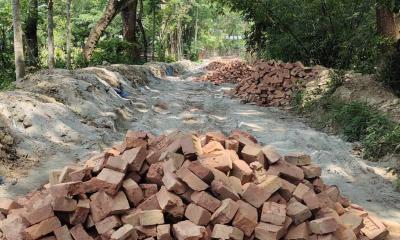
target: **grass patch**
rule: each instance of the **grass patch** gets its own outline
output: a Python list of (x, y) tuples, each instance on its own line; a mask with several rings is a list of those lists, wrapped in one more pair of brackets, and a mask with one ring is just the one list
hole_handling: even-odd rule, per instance
[(13, 72), (5, 71), (1, 72), (0, 73), (0, 91), (2, 91), (14, 89), (14, 83), (15, 77)]

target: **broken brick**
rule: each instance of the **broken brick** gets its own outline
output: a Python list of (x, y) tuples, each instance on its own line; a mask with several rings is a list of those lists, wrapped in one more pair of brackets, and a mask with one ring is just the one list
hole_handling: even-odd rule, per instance
[(205, 226), (206, 225), (209, 223), (211, 216), (210, 212), (209, 212), (205, 209), (195, 204), (192, 203), (188, 205), (185, 212), (185, 217), (197, 225)]

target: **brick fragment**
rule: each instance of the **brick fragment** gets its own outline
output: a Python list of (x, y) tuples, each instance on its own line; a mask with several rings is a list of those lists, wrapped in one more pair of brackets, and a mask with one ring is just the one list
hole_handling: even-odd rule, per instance
[(157, 226), (153, 225), (155, 226), (136, 226), (135, 228), (137, 232), (138, 236), (138, 239), (142, 239), (150, 237), (156, 237), (157, 235)]
[(202, 191), (208, 188), (209, 186), (203, 181), (193, 173), (191, 171), (184, 167), (181, 167), (176, 173), (179, 178), (183, 181), (192, 189), (196, 191)]
[(297, 201), (291, 201), (293, 202), (289, 202), (287, 208), (287, 215), (292, 218), (293, 221), (295, 225), (298, 225), (306, 220), (312, 216), (312, 214), (310, 210), (304, 205)]
[(209, 223), (211, 216), (210, 212), (209, 212), (205, 209), (195, 204), (192, 203), (188, 205), (185, 212), (185, 217), (197, 225), (205, 226), (206, 225)]
[[(339, 224), (338, 228), (333, 235), (337, 238), (335, 239), (346, 240), (356, 240), (357, 238), (357, 237), (352, 230), (346, 227), (345, 225)], [(367, 238), (370, 239), (372, 238)], [(382, 238), (377, 238), (380, 239)]]
[(314, 192), (315, 191), (311, 190), (309, 191), (303, 195), (302, 199), (306, 206), (313, 212), (314, 212), (320, 209), (321, 207), (319, 200), (317, 196)]
[(57, 197), (53, 199), (52, 206), (54, 211), (67, 212), (74, 212), (77, 206), (77, 201), (74, 199), (63, 197)]
[(256, 162), (254, 161), (260, 162), (263, 166), (265, 163), (265, 159), (264, 154), (261, 147), (257, 145), (253, 144), (247, 144), (249, 145), (245, 145), (241, 152), (241, 153), (243, 160), (250, 164), (252, 162)]
[(302, 168), (304, 172), (305, 178), (310, 179), (318, 177), (320, 177), (322, 172), (321, 167), (318, 166), (313, 164), (309, 164), (311, 165), (302, 166), (301, 168)]
[(125, 151), (122, 156), (121, 159), (128, 162), (128, 169), (131, 171), (140, 171), (145, 160), (147, 155), (147, 152), (146, 147), (142, 146), (140, 147), (138, 147), (128, 150)]
[(237, 140), (233, 139), (226, 139), (225, 142), (225, 149), (230, 150), (232, 150), (236, 152), (239, 152), (239, 142)]
[(62, 171), (58, 170), (54, 170), (56, 171), (51, 171), (49, 175), (49, 184), (52, 185), (60, 183), (59, 179)]
[(357, 236), (360, 232), (361, 228), (363, 228), (364, 227), (363, 218), (351, 212), (345, 212), (347, 213), (343, 213), (340, 217), (341, 222), (349, 228), (353, 230), (353, 231)]
[(221, 205), (221, 201), (214, 197), (208, 193), (204, 191), (200, 191), (202, 192), (193, 192), (191, 195), (191, 200), (198, 205), (206, 209), (211, 212), (215, 212)]
[(157, 240), (172, 240), (171, 233), (171, 228), (170, 224), (162, 224), (157, 226)]
[(91, 171), (92, 173), (92, 168), (88, 167), (82, 167), (68, 174), (70, 175), (71, 181), (85, 181), (89, 180), (92, 176)]
[(240, 198), (239, 196), (232, 187), (229, 181), (229, 177), (228, 179), (228, 183), (223, 182), (225, 181), (218, 180), (214, 180), (211, 185), (211, 188), (214, 195), (215, 196), (219, 199), (222, 200), (230, 198), (231, 199), (235, 201), (239, 200)]
[(158, 192), (158, 186), (155, 184), (150, 184), (144, 183), (146, 184), (139, 184), (139, 185), (141, 188), (143, 192), (144, 196), (145, 200), (146, 199)]
[(78, 195), (84, 192), (82, 182), (70, 182), (66, 183), (63, 183), (57, 184), (50, 186), (49, 190), (50, 194), (54, 197), (71, 197), (75, 195)]
[(201, 144), (199, 139), (194, 135), (189, 134), (184, 136), (180, 140), (182, 151), (186, 159), (195, 160), (197, 157), (197, 155), (201, 155), (202, 153)]
[(60, 227), (61, 227), (61, 223), (57, 217), (53, 216), (53, 217), (47, 219), (24, 230), (24, 235), (26, 239), (32, 239), (34, 240), (44, 236), (50, 233)]
[(54, 230), (54, 234), (57, 240), (73, 240), (68, 228), (65, 224), (64, 226), (58, 228)]
[(212, 152), (217, 152), (225, 150), (225, 149), (221, 143), (216, 141), (210, 141), (201, 149), (203, 150), (203, 154), (214, 153)]
[(144, 201), (137, 206), (138, 209), (145, 210), (161, 209), (161, 208), (158, 201), (156, 194), (153, 194), (153, 195), (149, 197)]
[(161, 210), (144, 210), (146, 211), (141, 211), (139, 215), (139, 219), (140, 225), (145, 226), (156, 225), (160, 224), (164, 224), (164, 216)]
[(262, 209), (261, 216), (261, 221), (266, 223), (270, 223), (274, 225), (278, 225), (281, 226), (285, 223), (286, 217), (286, 205), (279, 204), (274, 202), (265, 202)]
[(263, 182), (267, 177), (267, 173), (264, 167), (261, 163), (257, 162), (253, 162), (249, 165), (252, 170), (254, 178), (254, 181), (252, 181), (256, 184), (259, 184)]
[(298, 201), (302, 201), (303, 198), (305, 194), (309, 192), (310, 190), (310, 188), (304, 184), (302, 183), (300, 183), (295, 189), (293, 193), (293, 195)]
[(251, 236), (254, 231), (255, 228), (258, 223), (258, 214), (257, 209), (252, 206), (244, 201), (238, 200), (239, 208), (233, 220), (232, 225), (233, 226), (238, 228), (242, 230), (247, 237)]
[(123, 181), (122, 186), (124, 193), (125, 191), (126, 196), (131, 204), (134, 206), (137, 206), (144, 198), (143, 192), (139, 185), (133, 180), (131, 179), (127, 179)]
[(215, 224), (213, 230), (211, 234), (211, 238), (226, 240), (232, 239), (235, 240), (242, 240), (244, 237), (244, 233), (239, 229), (235, 227), (219, 224)]
[(239, 208), (239, 204), (234, 201), (231, 199), (226, 199), (221, 201), (221, 204), (212, 215), (211, 217), (211, 221), (216, 224), (226, 224), (228, 223), (233, 219)]
[(236, 177), (240, 179), (242, 184), (244, 184), (251, 181), (252, 175), (252, 170), (246, 162), (242, 160), (238, 159), (234, 159), (232, 162), (232, 168), (231, 175)]
[(135, 227), (140, 225), (140, 221), (139, 218), (140, 216), (140, 212), (143, 210), (138, 209), (134, 209), (128, 213), (127, 214), (122, 216), (121, 219), (122, 223), (127, 224), (129, 224)]
[(79, 168), (76, 166), (65, 166), (61, 172), (60, 175), (59, 179), (59, 183), (63, 183), (72, 182), (72, 180), (69, 174), (77, 170)]
[(130, 224), (125, 224), (114, 232), (111, 236), (111, 240), (118, 240), (133, 239), (137, 239), (138, 237), (136, 231), (133, 226), (129, 225)]
[(264, 240), (277, 240), (281, 239), (284, 235), (285, 234), (285, 230), (283, 226), (279, 226), (267, 223), (259, 222), (255, 228), (255, 236), (257, 239)]
[(126, 158), (122, 158), (122, 156), (112, 156), (107, 159), (104, 167), (120, 172), (125, 173), (127, 170), (128, 166), (128, 162)]
[(288, 231), (285, 237), (285, 240), (308, 240), (309, 238), (309, 232), (308, 228), (307, 223), (304, 222), (296, 226), (291, 226)]
[(234, 176), (229, 176), (229, 179), (231, 187), (234, 191), (235, 192), (239, 194), (239, 195), (242, 194), (242, 187), (241, 180), (238, 178)]
[(146, 177), (146, 182), (151, 183), (157, 184), (159, 186), (163, 185), (162, 184), (162, 178), (164, 174), (163, 169), (163, 164), (162, 162), (159, 162), (151, 164), (147, 172)]
[(69, 219), (71, 225), (83, 224), (85, 222), (90, 211), (90, 200), (88, 199), (82, 199), (80, 200), (79, 200), (75, 211), (71, 214)]
[(208, 132), (206, 135), (206, 143), (208, 143), (212, 141), (216, 141), (220, 143), (222, 144), (220, 145), (225, 145), (225, 138), (226, 138), (224, 134), (221, 132)]
[(96, 223), (95, 226), (98, 233), (101, 234), (105, 233), (112, 229), (116, 228), (122, 225), (121, 220), (116, 216), (112, 215), (103, 219), (102, 221)]
[(112, 206), (110, 214), (122, 214), (129, 210), (130, 208), (130, 206), (127, 198), (123, 191), (119, 191), (115, 196), (112, 196), (111, 202)]
[(186, 220), (187, 221), (182, 221), (175, 224), (173, 224), (173, 228), (174, 236), (175, 236), (177, 240), (199, 240), (203, 238), (205, 234), (205, 227), (196, 225), (190, 221)]
[(206, 167), (202, 165), (199, 161), (193, 161), (188, 164), (187, 168), (203, 181), (208, 184), (209, 184), (213, 181), (214, 177), (213, 173)]
[(21, 240), (25, 240), (24, 236), (24, 232), (25, 230), (29, 225), (29, 224), (22, 216), (16, 215), (17, 216), (10, 217), (10, 216), (6, 219), (2, 220), (0, 227), (1, 231), (6, 239)]
[(93, 240), (93, 239), (85, 230), (81, 224), (78, 224), (70, 229), (70, 232), (74, 239), (77, 240)]
[(103, 169), (95, 179), (95, 185), (100, 189), (112, 195), (115, 195), (118, 191), (120, 187), (122, 184), (123, 179), (125, 175), (123, 173), (106, 168), (103, 168)]
[(231, 154), (227, 151), (223, 150), (218, 152), (207, 154), (209, 155), (203, 156), (200, 160), (201, 164), (207, 167), (208, 168), (214, 168), (226, 173), (232, 169), (232, 161), (230, 155)]
[(184, 161), (184, 157), (182, 154), (174, 153), (168, 153), (165, 155), (164, 162), (164, 172), (169, 172), (173, 173), (177, 171), (182, 165)]
[(273, 146), (269, 145), (262, 147), (262, 151), (265, 156), (265, 157), (269, 164), (273, 164), (280, 160), (282, 157), (276, 150)]
[(101, 192), (97, 192), (90, 196), (90, 201), (91, 199), (90, 206), (90, 210), (93, 220), (95, 223), (100, 221), (110, 214), (112, 210), (113, 206), (112, 205), (112, 197), (104, 192), (105, 191), (99, 191)]
[(336, 222), (335, 218), (331, 217), (326, 217), (324, 218), (316, 219), (312, 221), (309, 222), (310, 231), (316, 234), (326, 234), (330, 233), (335, 232), (338, 227), (338, 223)]
[(165, 172), (163, 177), (162, 179), (163, 185), (168, 189), (166, 190), (171, 191), (177, 194), (182, 194), (186, 192), (187, 190), (187, 186), (183, 182), (178, 179), (175, 173)]
[(284, 156), (284, 160), (291, 164), (299, 166), (302, 166), (311, 164), (311, 157), (308, 155), (304, 153), (298, 152), (294, 152), (296, 153), (291, 153)]
[(267, 172), (268, 173), (273, 175), (277, 175), (288, 180), (292, 182), (301, 182), (304, 178), (304, 173), (302, 169), (301, 168), (291, 164), (282, 159), (275, 163), (276, 164), (271, 165)]
[(36, 224), (44, 220), (54, 216), (54, 212), (51, 205), (50, 204), (46, 204), (46, 205), (38, 207), (38, 208), (27, 210), (25, 214), (23, 214), (23, 217), (32, 225)]
[(185, 205), (183, 204), (182, 199), (178, 196), (168, 191), (165, 187), (161, 187), (160, 191), (156, 194), (157, 199), (160, 206), (163, 211), (164, 212), (175, 218), (181, 218), (184, 214), (185, 209)]
[(361, 230), (362, 233), (370, 239), (373, 240), (384, 239), (389, 233), (389, 232), (386, 226), (380, 221), (376, 218), (371, 216), (366, 216), (363, 221), (364, 225), (364, 226)]
[(296, 188), (296, 185), (293, 184), (284, 179), (280, 179), (280, 180), (282, 184), (281, 188), (279, 190), (280, 195), (288, 201), (292, 196), (293, 193)]

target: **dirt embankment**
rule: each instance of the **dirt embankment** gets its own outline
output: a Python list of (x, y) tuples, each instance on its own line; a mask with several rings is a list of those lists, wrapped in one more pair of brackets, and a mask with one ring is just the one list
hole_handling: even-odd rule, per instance
[(147, 82), (152, 77), (161, 77), (167, 74), (182, 74), (191, 63), (186, 61), (174, 64), (152, 63), (141, 66), (116, 65), (92, 67), (72, 71), (57, 69), (53, 71), (44, 70), (31, 75), (16, 84), (16, 90), (0, 92), (0, 157), (2, 161), (0, 170), (1, 182), (4, 176), (6, 183), (16, 182), (19, 176), (27, 174), (30, 168), (40, 162), (46, 165), (43, 169), (50, 168), (53, 160), (58, 164), (67, 163), (84, 159), (92, 153), (103, 149), (120, 138), (130, 122), (135, 121), (135, 117), (131, 109), (135, 102), (134, 93), (139, 91), (137, 87)]

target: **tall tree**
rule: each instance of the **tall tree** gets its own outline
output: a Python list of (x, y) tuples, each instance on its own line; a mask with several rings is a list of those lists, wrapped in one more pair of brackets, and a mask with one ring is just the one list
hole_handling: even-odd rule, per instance
[(24, 77), (25, 75), (25, 66), (24, 53), (23, 46), (22, 31), (20, 13), (20, 4), (19, 0), (14, 0), (12, 1), (13, 5), (13, 19), (14, 41), (14, 47), (15, 63), (15, 67), (16, 79), (18, 80)]
[(33, 66), (37, 66), (38, 64), (39, 57), (38, 42), (37, 30), (38, 20), (38, 0), (30, 0), (29, 3), (28, 8), (28, 12), (26, 20), (25, 31), (26, 40), (27, 46), (26, 50), (27, 57), (27, 61), (28, 65)]
[(71, 69), (71, 11), (70, 13), (71, 5), (71, 0), (67, 0), (66, 5), (66, 14), (67, 18), (66, 27), (66, 53), (67, 51), (66, 61), (67, 69)]
[(103, 13), (103, 15), (92, 29), (86, 42), (83, 50), (85, 61), (89, 62), (96, 45), (100, 38), (102, 34), (103, 33), (114, 18), (129, 1), (127, 0), (108, 0), (108, 2), (106, 8)]
[(132, 44), (131, 51), (130, 55), (131, 55), (133, 61), (137, 61), (140, 57), (140, 53), (139, 51), (136, 32), (137, 26), (137, 14), (138, 0), (133, 0), (126, 4), (126, 5), (121, 11), (122, 18), (123, 24), (123, 35), (124, 39)]
[(54, 47), (54, 35), (53, 31), (54, 27), (53, 16), (53, 0), (48, 0), (48, 65), (49, 69), (53, 69), (55, 66)]
[(144, 61), (147, 62), (148, 60), (147, 52), (148, 50), (148, 45), (146, 32), (144, 28), (142, 20), (143, 16), (144, 9), (143, 0), (140, 0), (140, 4), (139, 13), (137, 20), (138, 26), (140, 30), (142, 37), (143, 45), (143, 49)]
[(378, 34), (382, 35), (380, 36), (390, 37), (394, 39), (396, 39), (396, 27), (394, 14), (390, 8), (385, 4), (381, 3), (383, 4), (377, 4), (376, 9), (377, 29)]

